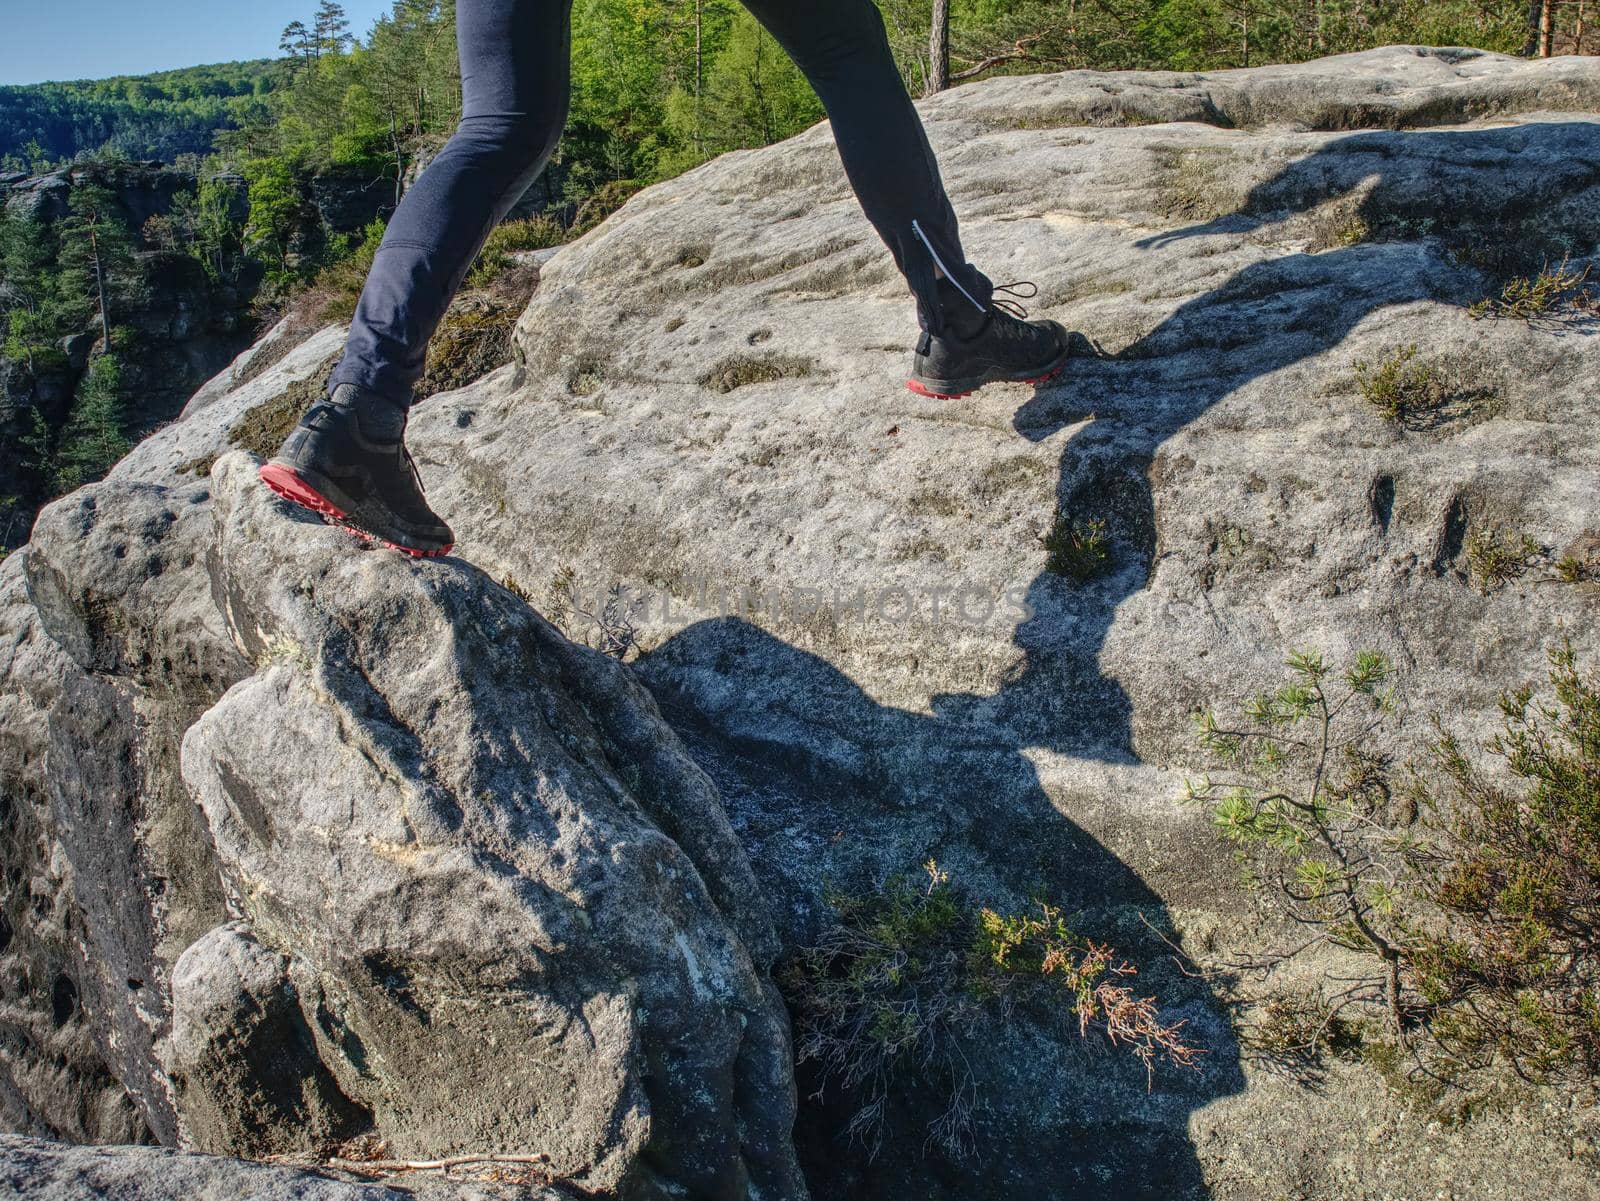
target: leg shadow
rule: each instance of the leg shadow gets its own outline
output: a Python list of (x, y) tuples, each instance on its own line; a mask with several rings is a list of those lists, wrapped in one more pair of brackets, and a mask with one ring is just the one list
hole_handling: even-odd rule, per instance
[(1159, 1065), (1151, 1081), (1135, 1060), (1094, 1033), (1082, 1038), (1064, 1000), (1020, 1006), (967, 1049), (980, 1101), (972, 1157), (954, 1158), (928, 1140), (928, 1126), (944, 1108), (947, 1081), (910, 1071), (892, 1083), (883, 1149), (874, 1160), (843, 1132), (859, 1101), (801, 1069), (802, 1115), (796, 1138), (818, 1201), (895, 1197), (966, 1198), (977, 1196), (1104, 1197), (1113, 1180), (1119, 1197), (1176, 1200), (1208, 1196), (1186, 1129), (1193, 1109), (1242, 1087), (1237, 1048), (1209, 986), (1180, 970), (1154, 931), (1171, 930), (1163, 903), (1138, 874), (1068, 818), (1051, 801), (1019, 746), (978, 725), (881, 706), (831, 665), (735, 618), (696, 622), (637, 663), (639, 671), (703, 766), (716, 780), (790, 950), (811, 944), (832, 919), (825, 889), (860, 895), (934, 857), (966, 896), (1002, 911), (1026, 911), (1040, 892), (1063, 908), (1075, 930), (1111, 944), (1136, 963), (1138, 994), (1156, 996), (1169, 1020), (1187, 1019), (1186, 1035), (1206, 1050), (1200, 1072)]

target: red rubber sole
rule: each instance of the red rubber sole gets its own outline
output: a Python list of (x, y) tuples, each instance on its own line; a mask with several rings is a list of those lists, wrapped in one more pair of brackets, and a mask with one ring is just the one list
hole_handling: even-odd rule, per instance
[[(907, 388), (915, 393), (928, 398), (939, 399), (956, 399), (972, 395), (976, 389), (954, 393), (943, 393), (930, 390), (915, 379), (907, 379)], [(1062, 365), (1040, 376), (1014, 381), (1035, 385), (1048, 381), (1061, 373), (1067, 364)]]
[(349, 532), (369, 541), (375, 541), (390, 549), (418, 558), (443, 557), (454, 547), (448, 546), (435, 551), (423, 551), (407, 547), (373, 535), (348, 523), (344, 511), (325, 498), (289, 468), (273, 463), (262, 465), (258, 472), (259, 478), (278, 496), (315, 512)]

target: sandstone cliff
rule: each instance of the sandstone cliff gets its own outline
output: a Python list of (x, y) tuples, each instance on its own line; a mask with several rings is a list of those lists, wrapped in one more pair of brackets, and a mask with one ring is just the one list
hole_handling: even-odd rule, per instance
[[(1537, 1179), (1548, 1196), (1596, 1196), (1594, 1099), (1526, 1095), (1452, 1126), (1351, 1060), (1308, 1089), (1242, 1054), (1219, 985), (1184, 974), (1156, 932), (1203, 959), (1252, 952), (1272, 933), (1200, 814), (1173, 801), (1195, 759), (1190, 714), (1273, 681), (1287, 649), (1383, 649), (1400, 665), (1411, 707), (1485, 729), (1499, 688), (1538, 678), (1542, 650), (1564, 631), (1594, 661), (1600, 503), (1600, 348), (1592, 318), (1474, 320), (1467, 307), (1546, 261), (1582, 268), (1600, 252), (1600, 63), (1396, 48), (1315, 63), (1203, 75), (1071, 73), (987, 81), (922, 105), (974, 260), (996, 279), (1038, 283), (1030, 308), (1083, 332), (1084, 352), (1060, 380), (933, 403), (902, 389), (913, 325), (909, 298), (843, 180), (826, 124), (770, 149), (731, 154), (644, 193), (546, 262), (503, 369), (418, 407), (410, 436), (431, 496), (462, 537), (456, 557), (422, 565), (360, 545), (264, 494), (250, 468), (309, 397), (343, 334), (325, 329), (255, 372), (246, 353), (110, 474), (42, 513), (32, 545), (0, 565), (0, 772), (7, 815), (0, 948), (1, 1112), (13, 1131), (76, 1141), (157, 1141), (236, 1155), (293, 1154), (376, 1133), (399, 1155), (535, 1151), (552, 1156), (553, 1186), (628, 1197), (1501, 1197)], [(1021, 1007), (968, 1048), (978, 1097), (972, 1158), (926, 1146), (927, 1089), (896, 1091), (877, 1159), (842, 1135), (845, 1100), (791, 1073), (789, 1017), (770, 975), (829, 925), (829, 894), (866, 891), (932, 857), (997, 907), (1046, 892), (1140, 961), (1141, 981), (1206, 1050), (1201, 1072), (1144, 1069), (1079, 1036), (1064, 1014)], [(1361, 394), (1360, 371), (1412, 348), (1441, 382), (1426, 412), (1386, 415)], [(1050, 567), (1046, 537), (1061, 514), (1105, 523), (1108, 568), (1083, 584)], [(1482, 531), (1516, 532), (1535, 546), (1515, 578), (1484, 580), (1469, 551)]]

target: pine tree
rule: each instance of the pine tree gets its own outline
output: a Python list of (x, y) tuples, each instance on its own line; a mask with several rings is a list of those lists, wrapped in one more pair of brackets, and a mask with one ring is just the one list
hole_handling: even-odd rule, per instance
[(340, 54), (355, 42), (355, 38), (349, 32), (349, 22), (344, 8), (334, 0), (322, 0), (314, 18), (312, 39), (320, 54)]
[(113, 194), (97, 181), (82, 178), (74, 183), (69, 199), (70, 214), (55, 223), (60, 242), (61, 287), (65, 296), (72, 300), (81, 299), (87, 312), (92, 311), (98, 316), (105, 347), (110, 348), (112, 311), (124, 300), (132, 300), (142, 278), (135, 255), (134, 237), (119, 214)]
[(59, 438), (56, 455), (56, 490), (62, 493), (101, 478), (131, 447), (122, 430), (121, 376), (120, 365), (114, 354), (100, 354), (92, 360), (76, 395), (70, 417)]
[(309, 69), (316, 54), (315, 44), (311, 34), (303, 22), (296, 20), (285, 27), (278, 47), (299, 61), (295, 70), (301, 67)]

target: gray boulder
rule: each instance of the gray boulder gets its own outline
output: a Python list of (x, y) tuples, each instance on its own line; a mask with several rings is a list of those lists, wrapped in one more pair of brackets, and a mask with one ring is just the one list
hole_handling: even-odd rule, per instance
[[(1336, 1061), (1313, 1092), (1241, 1056), (1213, 985), (1182, 973), (1152, 929), (1209, 961), (1257, 953), (1274, 940), (1274, 915), (1242, 894), (1203, 816), (1172, 801), (1198, 760), (1189, 714), (1276, 681), (1287, 649), (1379, 647), (1400, 665), (1413, 714), (1444, 711), (1468, 739), (1492, 725), (1498, 689), (1540, 677), (1543, 649), (1565, 631), (1592, 664), (1600, 586), (1555, 569), (1568, 553), (1599, 567), (1595, 327), (1575, 310), (1536, 322), (1471, 318), (1468, 306), (1564, 255), (1579, 271), (1600, 252), (1600, 63), (1397, 47), (1318, 63), (1204, 74), (1070, 74), (993, 79), (922, 104), (974, 261), (998, 281), (1035, 280), (1031, 309), (1083, 332), (1085, 351), (1060, 380), (932, 403), (902, 390), (914, 325), (909, 297), (844, 181), (825, 123), (778, 148), (731, 154), (631, 198), (616, 215), (549, 258), (503, 369), (418, 407), (409, 436), (434, 500), (462, 536), (457, 559), (426, 564), (368, 551), (262, 493), (235, 445), (292, 419), (344, 337), (281, 328), (209, 384), (99, 484), (51, 506), (32, 545), (0, 567), (0, 794), (18, 823), (4, 848), (1, 1113), (14, 1128), (81, 1139), (183, 1141), (230, 1152), (295, 1151), (368, 1129), (407, 1155), (461, 1148), (541, 1151), (599, 1195), (799, 1195), (796, 1156), (819, 1198), (1415, 1196), (1499, 1199), (1538, 1179), (1551, 1196), (1593, 1197), (1594, 1099), (1528, 1094), (1453, 1124), (1397, 1093), (1369, 1063)], [(1084, 1040), (1058, 1007), (1020, 1007), (963, 1047), (974, 1072), (976, 1157), (959, 1160), (926, 1143), (940, 1082), (909, 1074), (892, 1089), (883, 1154), (872, 1160), (845, 1133), (853, 1098), (788, 1075), (788, 1031), (765, 974), (831, 923), (830, 892), (867, 893), (933, 855), (981, 902), (1019, 909), (1039, 890), (1139, 962), (1139, 984), (1207, 1050), (1201, 1073), (1155, 1072)], [(1358, 376), (1412, 347), (1441, 385), (1429, 410), (1390, 418), (1363, 396)], [(1106, 523), (1108, 569), (1083, 584), (1052, 568), (1044, 540), (1060, 515)], [(1471, 547), (1498, 530), (1535, 541), (1520, 575), (1486, 582)], [(626, 668), (560, 635), (627, 650)]]
[(182, 1117), (186, 1144), (254, 1158), (336, 1146), (370, 1126), (370, 1113), (348, 1101), (317, 1056), (317, 1046), (288, 973), (287, 958), (260, 945), (241, 922), (217, 927), (190, 946), (178, 960), (171, 985), (174, 1020), (165, 1060)]
[(536, 1187), (507, 1188), (408, 1176), (393, 1187), (344, 1179), (317, 1171), (187, 1153), (156, 1147), (69, 1146), (39, 1139), (0, 1135), (0, 1187), (5, 1196), (33, 1201), (84, 1201), (112, 1197), (120, 1201), (411, 1201), (415, 1198), (436, 1201), (562, 1201), (571, 1195)]
[[(571, 646), (517, 598), (457, 560), (418, 566), (393, 553), (351, 556), (350, 536), (305, 519), (259, 488), (252, 459), (233, 453), (215, 466), (213, 587), (237, 643), (259, 670), (226, 693), (184, 736), (184, 777), (204, 812), (233, 906), (263, 945), (294, 953), (288, 973), (324, 1060), (345, 1095), (372, 1112), (373, 1130), (404, 1157), (460, 1151), (547, 1152), (559, 1176), (632, 1196), (804, 1196), (789, 1137), (794, 1103), (786, 1013), (762, 970), (776, 948), (760, 893), (711, 788), (625, 669), (600, 654)], [(186, 1084), (226, 1107), (237, 1091), (219, 1075), (186, 1072)], [(203, 1003), (181, 1020), (214, 1029)]]

